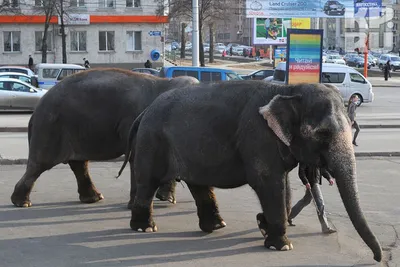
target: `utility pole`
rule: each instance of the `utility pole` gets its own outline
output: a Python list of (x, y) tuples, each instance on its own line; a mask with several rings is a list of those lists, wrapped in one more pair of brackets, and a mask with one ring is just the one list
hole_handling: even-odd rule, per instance
[(198, 0), (192, 0), (192, 11), (193, 15), (192, 24), (192, 66), (194, 66), (198, 67), (199, 65), (199, 7)]
[(61, 26), (60, 24), (62, 39), (62, 61), (65, 65), (67, 62), (66, 43), (65, 27), (64, 22), (64, 10), (63, 3), (64, 5), (64, 0), (60, 0), (60, 8)]

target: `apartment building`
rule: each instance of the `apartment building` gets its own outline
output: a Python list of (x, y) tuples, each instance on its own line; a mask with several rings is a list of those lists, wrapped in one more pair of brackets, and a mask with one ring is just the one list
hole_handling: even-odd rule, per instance
[[(156, 49), (163, 52), (164, 25), (168, 22), (168, 16), (156, 16), (157, 0), (64, 0), (63, 4), (66, 39), (67, 63), (83, 64), (83, 58), (87, 58), (93, 66), (143, 67), (144, 62), (149, 59), (151, 50)], [(1, 0), (6, 7), (0, 15), (0, 40), (1, 44), (0, 51), (0, 64), (27, 65), (29, 54), (34, 58), (34, 63), (40, 63), (42, 58), (41, 48), (44, 29), (45, 16), (43, 12), (43, 2), (48, 0)], [(47, 63), (62, 63), (61, 17), (56, 14), (50, 18), (50, 26), (48, 31), (47, 50)], [(153, 66), (162, 63), (154, 61)]]

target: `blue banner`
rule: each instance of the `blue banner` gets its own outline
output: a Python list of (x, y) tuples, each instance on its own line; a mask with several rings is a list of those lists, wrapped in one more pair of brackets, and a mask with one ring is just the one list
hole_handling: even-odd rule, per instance
[(379, 17), (381, 13), (382, 4), (382, 0), (354, 0), (354, 17)]

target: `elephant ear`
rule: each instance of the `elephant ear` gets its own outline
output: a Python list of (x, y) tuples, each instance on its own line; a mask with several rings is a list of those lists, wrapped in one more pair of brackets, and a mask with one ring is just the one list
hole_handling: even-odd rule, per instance
[(268, 104), (264, 106), (259, 108), (259, 112), (264, 118), (267, 121), (268, 125), (279, 139), (287, 146), (290, 146), (293, 137), (294, 125), (298, 119), (298, 112), (300, 105), (301, 95), (288, 96), (276, 95)]

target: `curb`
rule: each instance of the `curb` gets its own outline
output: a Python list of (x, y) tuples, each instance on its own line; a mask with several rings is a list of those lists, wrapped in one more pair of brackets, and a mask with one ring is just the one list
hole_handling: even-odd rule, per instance
[[(400, 124), (395, 124), (397, 125), (391, 124), (376, 124), (372, 125), (366, 124), (361, 124), (359, 123), (360, 130), (361, 129), (366, 129), (389, 128), (400, 128)], [(28, 127), (0, 127), (0, 132), (17, 133), (24, 133), (28, 132)]]
[[(355, 152), (355, 157), (359, 158), (374, 157), (400, 157), (400, 152)], [(4, 159), (0, 158), (0, 165), (26, 165), (28, 160), (26, 159)], [(114, 159), (102, 161), (90, 161), (93, 162), (109, 162), (114, 163), (119, 162), (123, 162), (125, 158), (124, 156), (120, 156), (120, 157)]]

